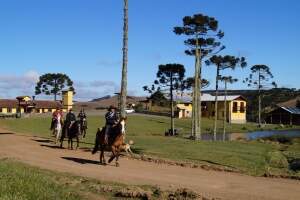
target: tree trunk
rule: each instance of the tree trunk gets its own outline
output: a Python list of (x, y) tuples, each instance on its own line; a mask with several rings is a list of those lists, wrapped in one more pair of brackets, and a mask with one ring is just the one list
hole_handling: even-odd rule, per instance
[(194, 81), (193, 96), (192, 119), (192, 135), (193, 139), (201, 139), (201, 46), (199, 51), (198, 37), (196, 35), (196, 42), (195, 61), (195, 72)]
[(259, 69), (258, 84), (258, 94), (259, 92), (258, 99), (259, 108), (258, 113), (258, 119), (259, 127), (261, 127), (261, 74)]
[(215, 91), (215, 107), (214, 112), (215, 110), (214, 126), (214, 133), (213, 131), (214, 137), (214, 141), (218, 140), (217, 139), (217, 127), (218, 111), (218, 87), (219, 77), (220, 69), (218, 65), (217, 68), (216, 82)]
[(123, 37), (123, 57), (122, 72), (121, 91), (120, 93), (121, 97), (120, 101), (121, 103), (121, 117), (126, 117), (126, 113), (125, 110), (126, 106), (127, 88), (127, 65), (128, 59), (127, 55), (128, 51), (128, 0), (124, 0), (124, 18)]
[(195, 124), (196, 116), (197, 107), (196, 94), (196, 73), (197, 69), (196, 65), (197, 59), (195, 55), (195, 69), (194, 82), (192, 96), (192, 123), (191, 138), (194, 139), (195, 139), (196, 123)]
[(227, 114), (227, 82), (225, 79), (225, 88), (224, 103), (224, 112), (223, 127), (223, 141), (225, 141), (226, 137), (226, 130)]
[(171, 80), (170, 87), (170, 91), (171, 99), (170, 97), (171, 103), (170, 101), (171, 105), (171, 134), (174, 135), (174, 113), (173, 98), (173, 74), (171, 71), (170, 82)]

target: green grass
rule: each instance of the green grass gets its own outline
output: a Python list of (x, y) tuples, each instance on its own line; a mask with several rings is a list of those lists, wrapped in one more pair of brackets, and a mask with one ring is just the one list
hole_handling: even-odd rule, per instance
[[(83, 200), (110, 199), (114, 200), (121, 199), (128, 199), (119, 197), (120, 192), (129, 191), (125, 194), (132, 193), (132, 191), (138, 192), (141, 194), (148, 194), (153, 200), (163, 199), (167, 199), (168, 195), (177, 192), (174, 190), (162, 190), (155, 186), (143, 185), (137, 186), (105, 181), (101, 181), (89, 178), (80, 177), (65, 173), (61, 173), (42, 169), (25, 164), (9, 159), (0, 159), (0, 200), (55, 200), (53, 199), (62, 200)], [(191, 198), (185, 198), (179, 195), (177, 199), (193, 199)], [(192, 191), (189, 191), (189, 195), (198, 195)], [(127, 198), (130, 199), (146, 199), (142, 197), (137, 197), (135, 198)]]
[[(166, 159), (199, 163), (211, 163), (219, 165), (231, 167), (252, 175), (263, 175), (266, 171), (268, 152), (277, 151), (280, 146), (273, 144), (260, 143), (256, 141), (246, 142), (240, 142), (234, 141), (226, 142), (192, 141), (179, 137), (165, 137), (164, 132), (169, 128), (169, 118), (165, 117), (129, 115), (127, 125), (127, 139), (131, 139), (135, 142), (133, 149), (136, 153), (148, 155)], [(0, 120), (0, 125), (11, 131), (27, 134), (46, 137), (50, 137), (50, 133), (49, 129), (50, 123), (50, 118), (33, 117), (31, 118)], [(88, 118), (89, 127), (87, 137), (82, 141), (89, 144), (81, 144), (81, 146), (87, 146), (91, 147), (93, 143), (97, 127), (102, 127), (104, 124), (103, 116), (92, 116)], [(229, 127), (230, 132), (246, 132), (256, 130), (256, 124), (251, 124), (240, 125), (236, 124)], [(188, 134), (190, 126), (190, 119), (178, 120), (177, 118), (176, 124), (183, 134)], [(300, 151), (298, 143), (288, 147), (287, 155), (298, 155)], [(203, 119), (203, 131), (207, 130), (212, 127), (213, 121), (209, 119)], [(277, 126), (267, 126), (266, 129), (273, 129)]]
[(46, 173), (39, 170), (35, 168), (29, 168), (22, 164), (15, 162), (7, 160), (0, 160), (0, 200), (27, 200), (32, 199), (39, 200), (48, 200), (57, 199), (76, 200), (83, 198), (73, 189), (65, 185), (60, 185), (55, 181), (55, 177), (51, 176), (54, 174), (48, 172)]

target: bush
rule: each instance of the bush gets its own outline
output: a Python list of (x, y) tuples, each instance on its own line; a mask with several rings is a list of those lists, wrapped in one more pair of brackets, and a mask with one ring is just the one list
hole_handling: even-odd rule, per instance
[(272, 151), (267, 154), (267, 162), (268, 162), (270, 167), (279, 168), (288, 168), (289, 166), (289, 164), (286, 157), (280, 152), (278, 151)]
[(291, 161), (290, 164), (290, 169), (294, 171), (300, 171), (300, 159), (295, 159)]
[(275, 135), (271, 136), (262, 138), (264, 140), (268, 140), (281, 143), (282, 144), (292, 144), (292, 138), (290, 137), (285, 136), (281, 135)]
[(144, 109), (142, 104), (140, 103), (135, 106), (135, 111), (138, 112), (142, 112)]

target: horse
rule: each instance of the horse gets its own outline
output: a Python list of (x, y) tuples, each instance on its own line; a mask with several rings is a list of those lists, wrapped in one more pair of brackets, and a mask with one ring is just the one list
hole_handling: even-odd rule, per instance
[[(76, 149), (79, 147), (79, 137), (81, 133), (81, 130), (80, 123), (77, 119), (77, 121), (74, 121), (70, 127), (71, 128), (65, 126), (67, 126), (67, 123), (64, 123), (61, 139), (60, 141), (61, 141), (60, 147), (62, 148), (63, 146), (63, 142), (65, 137), (68, 137), (68, 149), (73, 149), (73, 138), (77, 138), (76, 139), (77, 144)], [(68, 128), (68, 130), (66, 129)]]
[(87, 127), (87, 122), (86, 118), (84, 118), (80, 120), (81, 134), (83, 134), (83, 136), (81, 137), (85, 138)]
[(61, 120), (59, 119), (54, 119), (53, 122), (54, 125), (53, 128), (54, 126), (53, 133), (56, 138), (55, 143), (56, 145), (59, 140), (61, 136), (62, 128)]
[(118, 124), (114, 125), (111, 129), (109, 140), (107, 145), (105, 142), (105, 128), (99, 129), (98, 127), (98, 130), (96, 134), (95, 145), (92, 154), (95, 154), (98, 150), (99, 146), (101, 151), (100, 156), (100, 164), (106, 165), (106, 161), (104, 155), (104, 151), (107, 147), (111, 150), (112, 154), (108, 161), (108, 163), (112, 162), (115, 158), (116, 160), (116, 167), (120, 166), (119, 165), (119, 161), (118, 163), (120, 153), (122, 149), (122, 145), (124, 145), (125, 130), (125, 126), (126, 118), (122, 118), (119, 122)]

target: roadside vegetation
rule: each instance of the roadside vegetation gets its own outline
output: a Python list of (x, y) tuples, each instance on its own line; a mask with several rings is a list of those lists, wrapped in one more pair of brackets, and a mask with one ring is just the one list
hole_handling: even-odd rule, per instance
[[(200, 164), (207, 164), (227, 167), (247, 174), (260, 176), (269, 175), (300, 176), (296, 170), (290, 170), (289, 164), (297, 158), (300, 158), (300, 139), (290, 139), (289, 143), (282, 142), (281, 140), (268, 138), (264, 140), (254, 141), (229, 141), (225, 142), (219, 141), (214, 142), (210, 141), (193, 141), (183, 138), (188, 135), (191, 121), (188, 119), (175, 120), (176, 128), (181, 128), (179, 137), (165, 137), (164, 133), (169, 127), (170, 121), (168, 117), (149, 116), (137, 115), (131, 115), (128, 117), (127, 130), (127, 140), (133, 140), (135, 144), (131, 147), (137, 155), (151, 156), (153, 158), (172, 160), (176, 162), (186, 162)], [(16, 132), (22, 134), (33, 135), (43, 137), (50, 138), (51, 134), (49, 130), (50, 122), (50, 118), (46, 117), (34, 117), (30, 118), (0, 120), (0, 126), (9, 131)], [(104, 126), (104, 121), (103, 116), (91, 116), (87, 119), (89, 124), (87, 136), (81, 141), (80, 147), (92, 147), (94, 140), (97, 128)], [(246, 132), (253, 131), (258, 129), (256, 124), (249, 123), (244, 125), (228, 125), (228, 131), (233, 132)], [(213, 120), (203, 118), (203, 132), (211, 133), (213, 125)], [(284, 156), (288, 164), (284, 161), (282, 166), (277, 167), (272, 164), (275, 158)], [(264, 129), (282, 129), (275, 125), (265, 126)], [(221, 133), (222, 129), (222, 121), (218, 121)]]
[(84, 199), (88, 200), (117, 199), (195, 199), (205, 199), (198, 194), (192, 191), (185, 189), (177, 189), (173, 191), (169, 191), (163, 190), (158, 187), (145, 185), (141, 186), (129, 185), (111, 182), (106, 182), (72, 175), (64, 173), (55, 172), (34, 167), (9, 159), (0, 159), (0, 200), (27, 200), (31, 199), (38, 200), (51, 200), (56, 199), (75, 200)]

